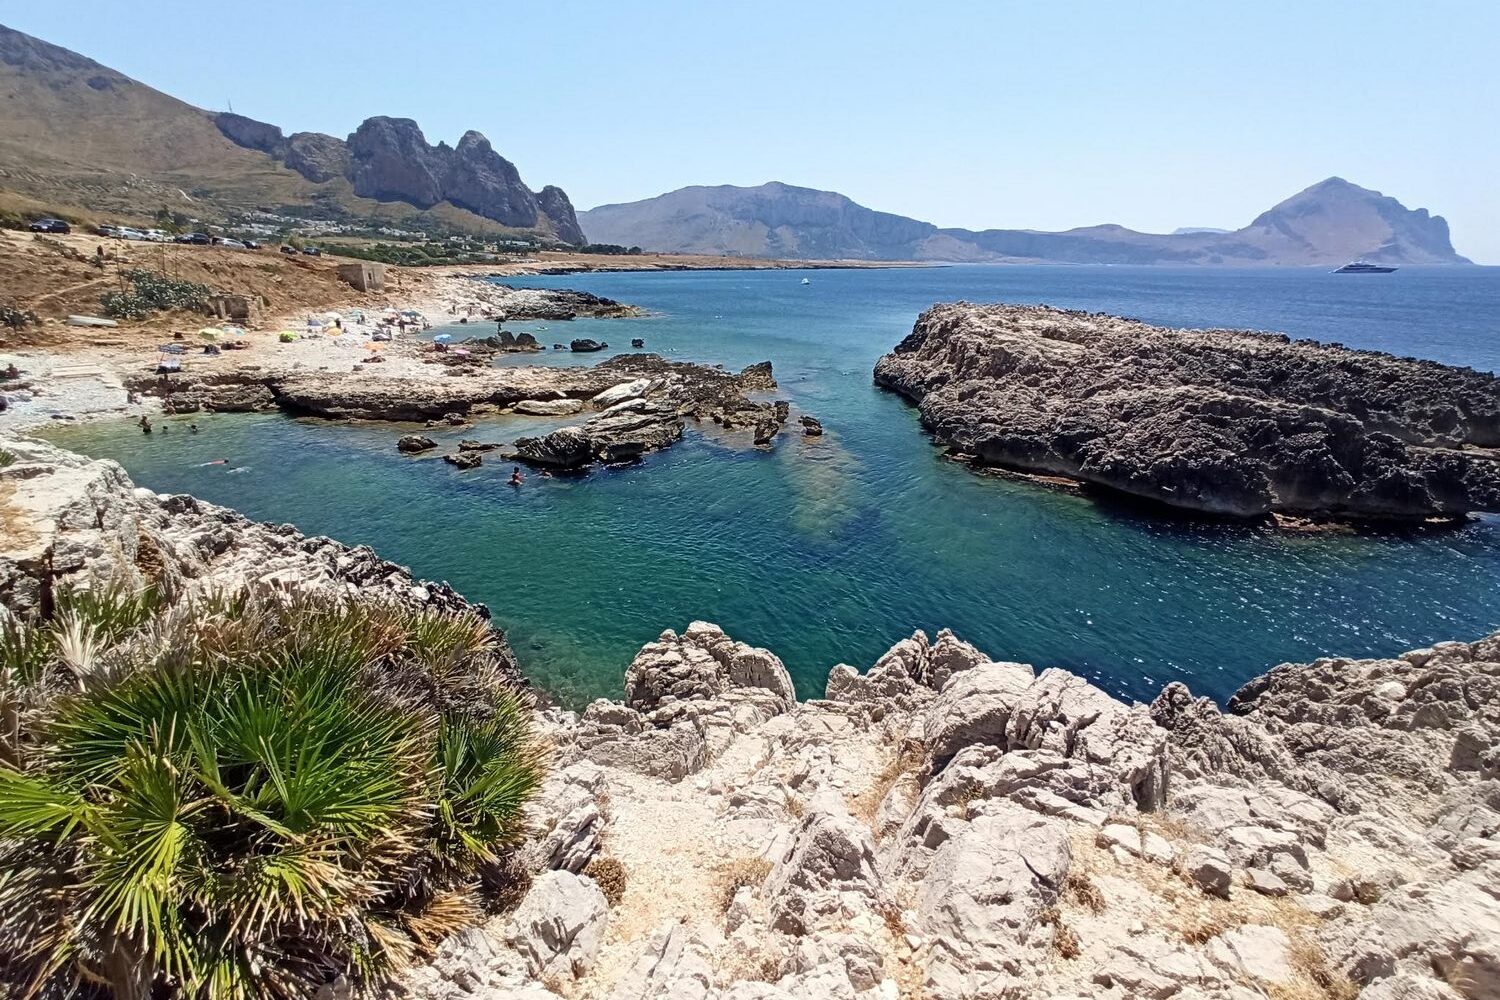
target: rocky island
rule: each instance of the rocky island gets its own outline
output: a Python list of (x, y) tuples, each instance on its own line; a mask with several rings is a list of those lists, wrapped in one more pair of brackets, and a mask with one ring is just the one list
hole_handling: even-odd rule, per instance
[[(797, 691), (779, 658), (699, 621), (646, 644), (625, 670), (623, 701), (597, 701), (580, 714), (535, 707), (531, 723), (552, 743), (552, 769), (525, 811), (525, 833), (490, 913), (456, 911), (441, 934), (420, 941), (386, 995), (422, 1000), (596, 1000), (896, 1000), (1211, 998), (1215, 1000), (1485, 1000), (1500, 977), (1500, 635), (1372, 660), (1328, 659), (1273, 668), (1221, 708), (1172, 683), (1149, 705), (1123, 703), (1071, 672), (1000, 660), (946, 631), (901, 640), (868, 669), (834, 666), (823, 691)], [(118, 466), (22, 439), (0, 441), (0, 619), (46, 617), (51, 593), (105, 578), (161, 583), (184, 600), (209, 588), (251, 586), (340, 593), (348, 601), (472, 611), (460, 596), (357, 549), (249, 520), (208, 503), (136, 489)], [(361, 985), (352, 968), (331, 976), (317, 995), (332, 1000)], [(515, 659), (498, 636), (497, 659)]]
[(920, 316), (911, 334), (876, 364), (874, 381), (918, 405), (922, 423), (938, 443), (975, 464), (1069, 478), (1141, 499), (1210, 515), (1256, 519), (1274, 513), (1324, 518), (1417, 520), (1500, 510), (1500, 378), (1473, 370), (1251, 331), (1169, 329), (1100, 314), (1028, 306), (960, 304), (935, 305)]

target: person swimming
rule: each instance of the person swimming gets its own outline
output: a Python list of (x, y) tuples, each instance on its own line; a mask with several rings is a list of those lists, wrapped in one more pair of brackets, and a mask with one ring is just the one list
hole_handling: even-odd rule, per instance
[(200, 467), (219, 466), (228, 464), (228, 458), (220, 458), (222, 459), (213, 460), (198, 464)]
[(519, 487), (524, 483), (525, 478), (519, 466), (514, 467), (508, 482), (508, 486)]

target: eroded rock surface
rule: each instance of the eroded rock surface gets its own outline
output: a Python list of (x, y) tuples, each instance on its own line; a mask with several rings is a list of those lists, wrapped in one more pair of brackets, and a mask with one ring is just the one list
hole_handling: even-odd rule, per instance
[[(777, 656), (698, 621), (645, 645), (626, 670), (623, 701), (597, 701), (581, 713), (539, 709), (535, 722), (554, 744), (552, 771), (527, 809), (520, 898), (510, 909), (437, 945), (393, 991), (414, 1000), (699, 998), (703, 1000), (1073, 998), (1495, 1000), (1500, 974), (1500, 635), (1373, 660), (1330, 659), (1273, 668), (1220, 708), (1174, 683), (1150, 706), (1123, 704), (1070, 672), (998, 660), (949, 632), (903, 638), (866, 671), (841, 664), (830, 673), (824, 697), (800, 701)], [(195, 500), (135, 490), (119, 468), (25, 441), (3, 442), (17, 460), (0, 472), (0, 603), (21, 614), (40, 613), (48, 587), (102, 573), (167, 578), (186, 588), (262, 578), (449, 607), (462, 599), (360, 550), (262, 525)]]
[(960, 304), (936, 305), (921, 315), (912, 333), (876, 365), (875, 381), (918, 404), (923, 424), (945, 447), (979, 464), (1067, 477), (1166, 505), (1216, 515), (1257, 518), (1274, 512), (1319, 517), (1417, 519), (1500, 509), (1500, 378), (1468, 369), (1245, 331), (1168, 329), (1110, 316), (1030, 306)]

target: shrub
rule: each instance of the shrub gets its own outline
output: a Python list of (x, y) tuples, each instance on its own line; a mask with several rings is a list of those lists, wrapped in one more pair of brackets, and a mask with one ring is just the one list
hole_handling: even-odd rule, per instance
[(38, 324), (39, 320), (35, 312), (27, 310), (8, 302), (0, 302), (0, 325), (14, 329), (19, 329), (28, 324)]
[(179, 309), (206, 313), (213, 290), (204, 284), (171, 278), (161, 273), (147, 269), (132, 269), (123, 275), (131, 284), (131, 290), (108, 292), (100, 298), (105, 316), (128, 319), (146, 319), (153, 311)]
[(727, 913), (739, 889), (743, 887), (758, 887), (764, 883), (771, 870), (771, 864), (762, 856), (738, 858), (726, 865), (719, 873), (718, 898), (720, 912)]
[(600, 887), (606, 899), (611, 906), (618, 906), (623, 899), (628, 883), (628, 875), (622, 863), (615, 857), (600, 855), (592, 859), (583, 870), (583, 874), (592, 878)]
[(520, 808), (540, 782), (542, 765), (525, 708), (508, 692), (492, 687), (485, 698), (434, 696), (439, 684), (415, 654), (455, 650), (473, 629), (466, 615), (457, 625), (383, 606), (257, 593), (165, 608), (155, 595), (103, 589), (61, 597), (56, 622), (46, 625), (0, 624), (0, 698), (9, 709), (0, 780), (0, 978), (15, 996), (62, 997), (82, 983), (101, 983), (120, 998), (169, 993), (225, 1000), (305, 997), (340, 974), (362, 984), (378, 983), (446, 935), (481, 918), (474, 877), (521, 837)]

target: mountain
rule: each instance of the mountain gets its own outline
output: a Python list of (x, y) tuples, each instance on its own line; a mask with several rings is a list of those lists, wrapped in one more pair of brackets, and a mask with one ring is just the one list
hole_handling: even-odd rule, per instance
[(581, 243), (584, 239), (568, 196), (553, 186), (534, 193), (523, 183), (515, 166), (496, 152), (480, 132), (467, 132), (455, 147), (429, 145), (415, 121), (371, 117), (346, 139), (306, 132), (284, 135), (280, 128), (239, 115), (198, 109), (74, 52), (0, 25), (0, 190), (38, 207), (85, 207), (96, 212), (148, 216), (162, 208), (208, 218), (255, 207), (319, 216), (475, 232), (523, 232), (566, 243)]
[(1409, 210), (1394, 199), (1335, 177), (1318, 183), (1261, 214), (1247, 226), (1232, 232), (1196, 228), (1167, 235), (1142, 233), (1111, 224), (1064, 231), (943, 229), (914, 219), (868, 209), (839, 194), (773, 182), (756, 187), (688, 187), (644, 201), (602, 206), (578, 214), (585, 234), (592, 241), (640, 246), (652, 251), (804, 258), (973, 262), (1016, 261), (1123, 264), (1282, 265), (1338, 265), (1358, 257), (1393, 264), (1468, 264), (1452, 248), (1446, 221), (1423, 209)]

